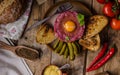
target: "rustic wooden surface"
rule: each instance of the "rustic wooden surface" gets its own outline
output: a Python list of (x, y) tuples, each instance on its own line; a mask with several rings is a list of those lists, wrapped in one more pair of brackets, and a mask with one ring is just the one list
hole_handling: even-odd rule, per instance
[[(52, 64), (59, 66), (61, 66), (67, 63), (71, 64), (70, 75), (94, 75), (94, 74), (99, 72), (108, 71), (113, 75), (120, 75), (120, 71), (119, 73), (120, 68), (119, 67), (120, 63), (119, 54), (120, 44), (120, 40), (119, 38), (120, 32), (118, 31), (113, 30), (108, 27), (104, 29), (105, 30), (101, 32), (101, 37), (103, 37), (103, 32), (104, 34), (104, 35), (108, 35), (108, 38), (107, 38), (110, 44), (114, 42), (115, 43), (117, 47), (117, 51), (115, 55), (103, 66), (99, 69), (95, 71), (89, 72), (85, 72), (85, 68), (92, 62), (93, 58), (97, 55), (100, 50), (99, 50), (96, 52), (84, 51), (73, 61), (69, 61), (69, 59), (65, 59), (61, 56), (60, 56), (52, 51), (45, 45), (41, 45), (37, 43), (36, 42), (35, 35), (36, 37), (36, 32), (37, 28), (30, 31), (26, 32), (23, 36), (18, 42), (19, 45), (24, 45), (35, 48), (35, 49), (40, 50), (41, 54), (41, 58), (35, 61), (31, 61), (27, 60), (26, 61), (32, 71), (34, 75), (41, 75), (43, 70), (47, 65)], [(41, 20), (43, 17), (46, 11), (47, 11), (49, 7), (58, 2), (63, 0), (47, 0), (46, 2), (41, 5), (39, 5), (34, 1), (31, 14), (27, 27), (28, 27), (33, 24), (36, 20)], [(89, 8), (94, 15), (97, 14), (102, 14), (102, 7), (104, 6), (96, 2), (96, 0), (78, 0)]]

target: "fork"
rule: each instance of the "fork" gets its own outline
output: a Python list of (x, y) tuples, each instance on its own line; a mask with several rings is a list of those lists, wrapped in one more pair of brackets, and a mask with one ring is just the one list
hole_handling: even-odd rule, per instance
[(73, 7), (71, 3), (67, 2), (65, 3), (58, 7), (58, 8), (53, 15), (47, 17), (40, 21), (35, 22), (35, 23), (25, 30), (25, 32), (26, 32), (32, 29), (33, 28), (34, 28), (40, 25), (51, 18), (53, 16), (56, 14), (64, 12), (71, 9)]
[(8, 38), (4, 38), (7, 40), (5, 41), (8, 41), (11, 46), (17, 46), (17, 42), (19, 42), (17, 40), (13, 40)]

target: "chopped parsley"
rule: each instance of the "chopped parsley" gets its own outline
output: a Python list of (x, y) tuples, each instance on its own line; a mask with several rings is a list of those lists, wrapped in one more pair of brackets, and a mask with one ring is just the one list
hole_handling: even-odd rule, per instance
[(67, 35), (65, 38), (68, 42), (70, 39)]

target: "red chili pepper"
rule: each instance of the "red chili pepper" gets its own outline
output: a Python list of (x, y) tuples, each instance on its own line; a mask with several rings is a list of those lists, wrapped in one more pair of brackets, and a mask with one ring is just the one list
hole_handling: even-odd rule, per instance
[(106, 49), (107, 51), (108, 45), (107, 43), (104, 43), (103, 47), (98, 55), (95, 57), (93, 61), (87, 69), (88, 70), (101, 58), (105, 53)]
[(96, 64), (89, 69), (88, 71), (87, 69), (87, 72), (98, 69), (99, 68), (103, 65), (112, 57), (115, 52), (115, 49), (113, 48), (112, 47), (105, 57)]

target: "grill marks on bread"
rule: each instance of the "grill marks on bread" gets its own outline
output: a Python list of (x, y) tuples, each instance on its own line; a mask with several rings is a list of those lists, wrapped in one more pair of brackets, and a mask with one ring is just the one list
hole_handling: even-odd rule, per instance
[(41, 44), (46, 44), (51, 43), (54, 39), (55, 41), (55, 36), (53, 28), (49, 25), (47, 24), (43, 24), (45, 25), (41, 25), (37, 32), (36, 39), (37, 42)]
[(94, 15), (96, 16), (92, 16), (89, 21), (86, 31), (85, 36), (87, 38), (93, 37), (94, 36), (103, 30), (104, 27), (108, 24), (108, 20), (105, 16), (99, 15)]
[(88, 49), (88, 50), (95, 51), (99, 49), (100, 47), (100, 38), (99, 34), (108, 23), (108, 19), (104, 16), (100, 15), (94, 15), (96, 16), (92, 16), (89, 21), (87, 26), (86, 27), (85, 35), (84, 35), (82, 39), (79, 40), (79, 44)]
[(79, 40), (79, 44), (88, 49), (92, 51), (95, 51), (99, 49), (100, 47), (100, 38), (99, 34), (96, 35), (90, 38), (85, 39), (81, 39)]

